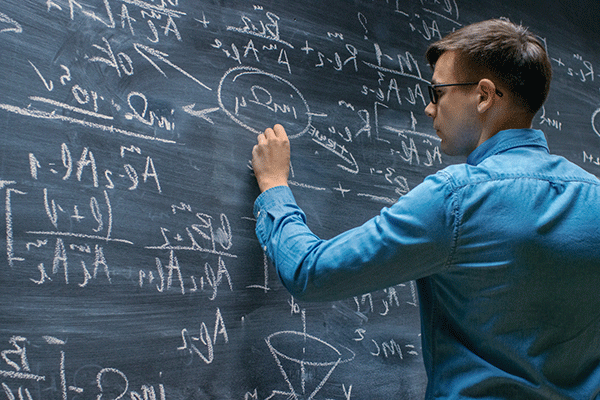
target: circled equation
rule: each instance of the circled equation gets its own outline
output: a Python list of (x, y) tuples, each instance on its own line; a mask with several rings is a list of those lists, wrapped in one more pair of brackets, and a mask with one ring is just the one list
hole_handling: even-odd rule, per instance
[[(240, 66), (230, 69), (223, 75), (218, 88), (218, 100), (220, 108), (235, 122), (246, 129), (258, 135), (264, 131), (264, 129), (277, 123), (287, 124), (288, 134), (290, 139), (299, 137), (306, 133), (311, 125), (313, 115), (310, 111), (308, 104), (301, 92), (289, 81), (278, 76), (253, 67)], [(265, 116), (259, 120), (262, 126), (257, 126), (257, 116)]]
[(600, 136), (600, 121), (596, 121), (597, 118), (600, 113), (600, 108), (593, 113), (591, 119), (592, 127), (595, 133), (599, 136)]

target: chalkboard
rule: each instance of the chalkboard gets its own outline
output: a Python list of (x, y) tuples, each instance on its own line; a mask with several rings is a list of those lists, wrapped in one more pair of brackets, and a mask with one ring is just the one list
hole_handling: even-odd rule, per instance
[(432, 74), (422, 55), (429, 44), (462, 25), (490, 18), (507, 17), (530, 27), (548, 48), (555, 74), (550, 97), (533, 124), (546, 132), (551, 150), (595, 174), (600, 174), (600, 6), (597, 1), (455, 0), (358, 1), (3, 0), (0, 4), (0, 183), (4, 211), (0, 271), (0, 399), (144, 399), (421, 399), (425, 388), (416, 287), (410, 282), (366, 295), (331, 303), (299, 303), (285, 291), (255, 238), (252, 205), (259, 192), (248, 161), (258, 133), (277, 122), (285, 125), (292, 140), (291, 186), (315, 233), (326, 238), (362, 223), (420, 183), (424, 177), (452, 163), (463, 161), (440, 154), (438, 139), (423, 111), (427, 101), (426, 85)]

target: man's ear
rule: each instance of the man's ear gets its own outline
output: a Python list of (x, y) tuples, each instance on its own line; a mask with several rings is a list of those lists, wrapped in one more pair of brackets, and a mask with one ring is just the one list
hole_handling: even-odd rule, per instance
[(478, 112), (483, 113), (487, 111), (493, 104), (496, 99), (497, 101), (496, 89), (496, 85), (490, 80), (485, 78), (480, 81), (477, 89), (479, 97), (478, 105), (477, 106)]

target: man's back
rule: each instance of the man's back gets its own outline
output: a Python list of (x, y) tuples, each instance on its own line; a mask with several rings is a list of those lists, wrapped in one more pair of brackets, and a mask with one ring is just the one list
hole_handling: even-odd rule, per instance
[[(542, 399), (566, 398), (593, 399), (599, 395), (600, 369), (600, 220), (600, 181), (563, 158), (549, 155), (543, 143), (536, 144), (536, 131), (502, 132), (471, 154), (468, 165), (452, 166), (439, 173), (447, 177), (452, 193), (454, 242), (453, 251), (443, 271), (419, 280), (423, 321), (424, 349), (432, 349), (424, 356), (430, 379), (428, 398)], [(522, 132), (526, 132), (530, 140), (520, 140)]]
[(428, 86), (429, 101), (424, 113), (432, 119), (442, 153), (468, 157), (467, 164), (451, 166), (431, 176), (365, 224), (325, 241), (316, 237), (306, 225), (306, 218), (286, 185), (289, 171), (289, 140), (281, 124), (259, 135), (253, 151), (253, 168), (262, 193), (255, 202), (256, 232), (261, 245), (274, 262), (282, 282), (294, 296), (307, 300), (332, 300), (380, 289), (411, 280), (418, 281), (422, 319), (423, 355), (428, 376), (427, 399), (597, 399), (600, 395), (600, 296), (596, 293), (600, 283), (599, 208), (600, 184), (597, 178), (562, 158), (550, 156), (543, 132), (530, 129), (534, 118), (546, 100), (552, 77), (552, 67), (543, 42), (526, 28), (501, 18), (464, 26), (430, 45), (425, 56), (434, 73)]

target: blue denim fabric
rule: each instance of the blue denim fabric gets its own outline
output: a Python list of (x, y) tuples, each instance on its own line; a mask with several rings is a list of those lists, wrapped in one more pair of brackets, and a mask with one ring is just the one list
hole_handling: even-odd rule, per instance
[(427, 399), (600, 399), (600, 183), (597, 178), (561, 157), (550, 155), (543, 133), (537, 130), (503, 130), (478, 147), (463, 164), (450, 166), (429, 177), (394, 204), (361, 226), (326, 241), (316, 237), (305, 224), (305, 216), (287, 187), (275, 187), (261, 194), (255, 202), (256, 232), (261, 244), (275, 265), (282, 282), (296, 298), (308, 300), (334, 300), (380, 289), (415, 279), (419, 288), (424, 362), (428, 376)]

